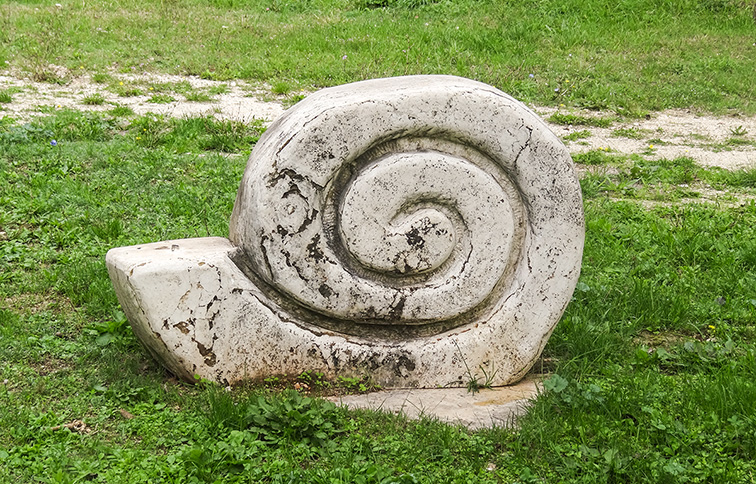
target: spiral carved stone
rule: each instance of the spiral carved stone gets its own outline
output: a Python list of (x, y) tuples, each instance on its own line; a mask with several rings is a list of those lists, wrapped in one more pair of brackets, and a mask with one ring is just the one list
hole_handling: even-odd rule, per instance
[[(368, 375), (383, 386), (438, 386), (466, 379), (466, 368), (484, 368), (499, 385), (517, 380), (533, 365), (570, 298), (579, 274), (584, 237), (581, 192), (566, 148), (530, 110), (509, 96), (489, 86), (466, 79), (446, 76), (414, 76), (361, 82), (320, 91), (301, 102), (273, 123), (257, 144), (248, 162), (231, 218), (229, 239), (170, 240), (172, 260), (188, 261), (201, 293), (188, 307), (193, 292), (173, 291), (179, 311), (144, 324), (142, 304), (120, 297), (136, 331), (158, 357), (179, 374), (203, 373), (210, 357), (211, 377), (225, 382), (312, 370), (347, 376)], [(123, 272), (142, 269), (135, 260), (110, 256), (109, 267), (117, 289)], [(190, 331), (166, 343), (174, 327)], [(133, 272), (125, 281), (134, 293)], [(141, 245), (139, 250), (160, 249)]]

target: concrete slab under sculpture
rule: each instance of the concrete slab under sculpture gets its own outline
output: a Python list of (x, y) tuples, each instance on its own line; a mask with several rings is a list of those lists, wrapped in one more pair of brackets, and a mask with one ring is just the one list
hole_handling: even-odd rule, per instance
[(494, 427), (517, 427), (519, 418), (526, 414), (539, 391), (540, 381), (536, 376), (529, 374), (519, 382), (510, 386), (481, 389), (475, 393), (468, 392), (466, 388), (400, 389), (378, 391), (370, 393), (330, 397), (328, 399), (340, 405), (353, 409), (367, 409), (400, 414), (410, 419), (418, 419), (424, 416), (434, 418), (449, 423), (462, 425), (472, 430)]
[(579, 275), (584, 238), (584, 223), (580, 187), (567, 149), (535, 114), (511, 97), (485, 84), (450, 76), (411, 76), (360, 82), (318, 91), (293, 107), (272, 124), (258, 142), (250, 156), (231, 218), (229, 239), (216, 237), (176, 240), (112, 249), (106, 257), (110, 277), (135, 333), (152, 354), (171, 371), (190, 382), (199, 377), (228, 384), (282, 374), (297, 375), (306, 370), (322, 372), (329, 377), (369, 376), (382, 387), (434, 387), (460, 384), (482, 369), (500, 386), (518, 381), (534, 364), (571, 297)]

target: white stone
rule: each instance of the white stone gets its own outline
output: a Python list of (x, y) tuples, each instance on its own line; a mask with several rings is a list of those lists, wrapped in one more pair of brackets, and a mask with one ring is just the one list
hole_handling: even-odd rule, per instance
[(481, 389), (474, 394), (463, 388), (421, 389), (406, 389), (382, 391), (345, 396), (329, 397), (329, 400), (352, 409), (367, 409), (400, 414), (412, 419), (418, 419), (422, 417), (430, 417), (449, 423), (462, 425), (472, 430), (494, 427), (516, 427), (518, 419), (524, 415), (539, 392), (540, 382), (534, 375), (528, 375), (525, 379), (512, 386)]
[(228, 383), (313, 370), (332, 376), (368, 376), (384, 387), (431, 387), (461, 384), (469, 370), (485, 369), (497, 386), (519, 380), (536, 360), (569, 301), (578, 277), (585, 234), (580, 189), (568, 151), (535, 114), (513, 98), (485, 84), (449, 76), (413, 76), (362, 82), (323, 90), (300, 102), (274, 122), (258, 142), (247, 165), (231, 218), (230, 240), (215, 238), (178, 240), (110, 250), (106, 259), (119, 299), (137, 335), (161, 362), (188, 381), (197, 376)]

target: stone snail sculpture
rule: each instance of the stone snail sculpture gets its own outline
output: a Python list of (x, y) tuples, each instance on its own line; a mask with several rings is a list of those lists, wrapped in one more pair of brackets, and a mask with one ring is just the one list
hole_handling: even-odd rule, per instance
[(579, 275), (584, 238), (581, 191), (567, 149), (535, 114), (511, 97), (485, 84), (451, 76), (411, 76), (360, 82), (318, 91), (293, 107), (271, 125), (251, 153), (231, 217), (229, 238), (185, 239), (114, 249), (106, 257), (111, 278), (133, 329), (151, 353), (176, 374), (192, 382), (197, 376), (226, 384), (284, 374), (297, 375), (309, 369), (329, 376), (368, 376), (382, 387), (433, 387), (459, 384), (469, 379), (470, 370), (484, 369), (495, 386), (515, 382), (534, 364), (571, 297)]

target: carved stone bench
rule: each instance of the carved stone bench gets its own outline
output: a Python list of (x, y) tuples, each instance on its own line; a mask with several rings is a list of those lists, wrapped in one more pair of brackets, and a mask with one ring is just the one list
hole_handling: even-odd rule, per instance
[(518, 381), (535, 362), (570, 299), (579, 275), (584, 239), (584, 225), (581, 192), (568, 151), (540, 119), (520, 102), (488, 85), (451, 76), (413, 76), (360, 82), (319, 91), (294, 106), (271, 125), (251, 153), (231, 217), (229, 239), (215, 237), (167, 241), (110, 250), (106, 258), (110, 277), (134, 331), (151, 353), (175, 374), (191, 382), (197, 376), (226, 384), (284, 374), (295, 376), (306, 370), (322, 372), (328, 377), (370, 377), (382, 387), (431, 387), (461, 384), (473, 370), (483, 369), (497, 386)]

